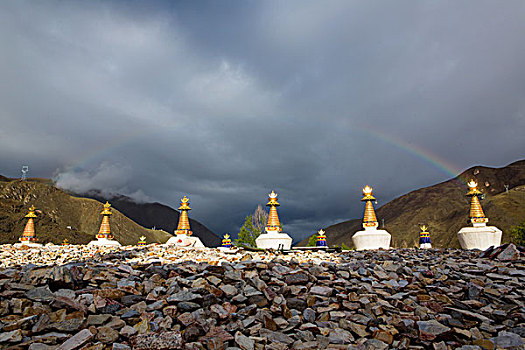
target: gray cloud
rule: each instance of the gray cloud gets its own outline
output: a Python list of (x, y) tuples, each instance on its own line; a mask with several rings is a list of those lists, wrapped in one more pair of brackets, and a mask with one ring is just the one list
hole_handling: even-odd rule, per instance
[(452, 174), (434, 163), (441, 158), (457, 172), (475, 164), (501, 166), (523, 157), (525, 120), (525, 43), (521, 36), (525, 29), (525, 4), (521, 1), (423, 2), (389, 2), (307, 1), (226, 3), (116, 2), (45, 2), (4, 1), (0, 5), (0, 72), (5, 83), (0, 85), (0, 138), (2, 173), (17, 177), (21, 164), (29, 164), (32, 176), (55, 176), (60, 186), (79, 191), (94, 188), (131, 195), (142, 200), (155, 200), (174, 206), (183, 194), (191, 195), (192, 215), (218, 233), (237, 230), (246, 214), (265, 202), (267, 193), (274, 188), (280, 195), (282, 220), (286, 230), (300, 237), (337, 221), (361, 216), (360, 190), (366, 183), (374, 186), (380, 204), (413, 189), (448, 179)]

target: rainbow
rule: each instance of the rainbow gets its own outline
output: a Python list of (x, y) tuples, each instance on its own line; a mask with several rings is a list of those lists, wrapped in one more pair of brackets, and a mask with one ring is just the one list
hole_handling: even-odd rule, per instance
[(369, 127), (359, 126), (352, 127), (369, 135), (382, 142), (393, 146), (411, 155), (416, 157), (425, 162), (430, 164), (452, 178), (457, 177), (460, 172), (459, 167), (447, 161), (418, 145), (412, 144), (381, 131), (376, 128), (373, 129)]
[[(374, 126), (374, 128), (364, 125), (358, 125), (353, 123), (344, 127), (338, 130), (345, 131), (349, 129), (371, 137), (381, 142), (394, 147), (431, 165), (451, 178), (456, 178), (461, 171), (456, 165), (440, 157), (419, 145), (415, 145), (395, 136), (382, 131)], [(75, 163), (66, 168), (74, 171), (82, 169), (83, 166), (88, 166), (114, 151), (114, 150), (131, 144), (135, 139), (147, 137), (154, 133), (156, 128), (150, 127), (148, 131), (143, 128), (136, 129), (132, 132), (113, 137), (106, 142), (102, 143), (96, 147), (92, 147), (86, 154), (75, 161)]]

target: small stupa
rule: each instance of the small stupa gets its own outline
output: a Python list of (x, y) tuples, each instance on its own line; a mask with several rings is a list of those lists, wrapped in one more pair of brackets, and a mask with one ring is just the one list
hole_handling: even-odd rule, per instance
[(278, 195), (273, 191), (269, 194), (269, 201), (266, 206), (270, 207), (267, 224), (265, 230), (266, 232), (260, 234), (256, 241), (257, 248), (270, 249), (287, 250), (291, 249), (292, 239), (288, 234), (281, 232), (282, 230), (277, 211), (277, 207), (281, 205), (277, 202)]
[(141, 236), (140, 238), (139, 236), (139, 240), (137, 245), (140, 247), (142, 247), (146, 246), (147, 242), (146, 243), (146, 238), (145, 236)]
[(189, 199), (185, 195), (181, 200), (180, 206), (178, 209), (180, 212), (179, 220), (177, 228), (175, 231), (175, 236), (169, 238), (166, 244), (171, 245), (175, 245), (181, 247), (188, 247), (203, 248), (205, 247), (199, 238), (192, 236), (192, 233), (188, 216), (188, 211), (191, 210), (189, 203)]
[(232, 244), (230, 236), (227, 234), (225, 234), (222, 240), (222, 247), (225, 248), (230, 249), (232, 246)]
[(466, 196), (471, 197), (470, 214), (470, 220), (473, 226), (471, 227), (463, 227), (458, 233), (458, 237), (460, 244), (463, 249), (476, 249), (485, 250), (492, 246), (497, 246), (501, 245), (502, 231), (494, 226), (487, 226), (488, 219), (485, 216), (480, 203), (479, 198), (482, 194), (477, 188), (478, 184), (472, 179), (468, 184), (469, 190)]
[(327, 248), (327, 243), (326, 238), (325, 231), (321, 229), (321, 230), (318, 231), (316, 243), (316, 247)]
[(366, 186), (363, 190), (364, 197), (360, 200), (365, 202), (365, 206), (363, 222), (363, 226), (364, 230), (356, 232), (352, 237), (353, 242), (357, 250), (378, 249), (389, 249), (390, 247), (391, 235), (385, 230), (381, 230), (377, 229), (378, 223), (372, 201), (376, 201), (372, 194), (372, 187)]
[(422, 249), (428, 249), (432, 248), (430, 236), (430, 234), (426, 225), (424, 225), (420, 226), (420, 230), (421, 229), (419, 241), (420, 247)]
[(239, 250), (239, 248), (232, 245), (232, 241), (230, 235), (228, 234), (223, 235), (222, 244), (220, 247), (217, 248), (221, 251), (225, 253), (237, 253)]
[(109, 202), (106, 202), (103, 206), (103, 211), (99, 214), (103, 216), (99, 231), (99, 232), (96, 236), (97, 240), (91, 241), (87, 246), (111, 246), (115, 247), (122, 246), (119, 242), (113, 239), (114, 238), (111, 233), (110, 220), (109, 218), (112, 214)]
[(13, 244), (17, 247), (23, 246), (36, 247), (41, 247), (42, 244), (37, 243), (37, 239), (35, 234), (34, 219), (38, 217), (35, 213), (35, 207), (32, 205), (29, 209), (29, 213), (24, 217), (29, 219), (28, 220), (25, 226), (24, 231), (22, 235), (19, 239), (20, 243)]

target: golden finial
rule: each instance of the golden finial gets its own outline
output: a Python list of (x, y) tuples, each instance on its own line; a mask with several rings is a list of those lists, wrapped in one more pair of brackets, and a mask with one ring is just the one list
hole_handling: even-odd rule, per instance
[(179, 206), (178, 210), (191, 210), (191, 208), (189, 206), (189, 198), (185, 196), (183, 196), (183, 198), (181, 199), (180, 208)]
[(421, 231), (426, 232), (428, 228), (426, 225), (421, 225), (420, 227)]
[(103, 205), (104, 210), (103, 208), (103, 211), (99, 214), (104, 215), (112, 215), (112, 213), (110, 209), (111, 205), (108, 201)]
[(373, 189), (369, 186), (368, 185), (363, 188), (363, 193), (364, 197), (360, 200), (363, 201), (370, 201), (375, 200), (375, 199), (372, 194)]
[(471, 180), (471, 181), (467, 183), (468, 188), (469, 186), (469, 191), (467, 194), (467, 196), (472, 196), (477, 195), (475, 196), (482, 194), (480, 193), (482, 192), (477, 189), (478, 183), (472, 179)]
[(268, 195), (269, 197), (269, 203), (268, 201), (267, 206), (280, 206), (280, 205), (277, 200), (278, 196), (277, 193), (275, 193), (272, 189), (272, 192)]
[(33, 204), (28, 210), (29, 210), (28, 214), (24, 217), (31, 218), (35, 218), (38, 216), (35, 213), (36, 208), (35, 210), (35, 208)]
[(144, 236), (142, 236), (138, 238), (142, 241), (146, 240), (146, 237)]
[(229, 234), (225, 234), (224, 237), (224, 239), (229, 239), (230, 238)]
[(321, 228), (318, 232), (318, 236), (319, 235), (323, 236), (325, 233), (326, 232), (322, 229)]

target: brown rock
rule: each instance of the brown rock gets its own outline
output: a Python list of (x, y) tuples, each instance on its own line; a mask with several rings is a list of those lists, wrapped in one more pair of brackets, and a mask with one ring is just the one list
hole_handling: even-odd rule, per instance
[(99, 327), (96, 335), (96, 339), (106, 344), (115, 342), (118, 338), (119, 336), (119, 332), (118, 332), (112, 328), (108, 327)]
[(152, 333), (136, 335), (130, 338), (130, 342), (134, 350), (164, 349), (182, 349), (182, 337), (180, 332), (170, 331), (165, 331), (158, 333)]
[(59, 350), (71, 350), (80, 348), (82, 346), (92, 339), (95, 336), (87, 329), (83, 329), (72, 337), (67, 340), (56, 349)]

